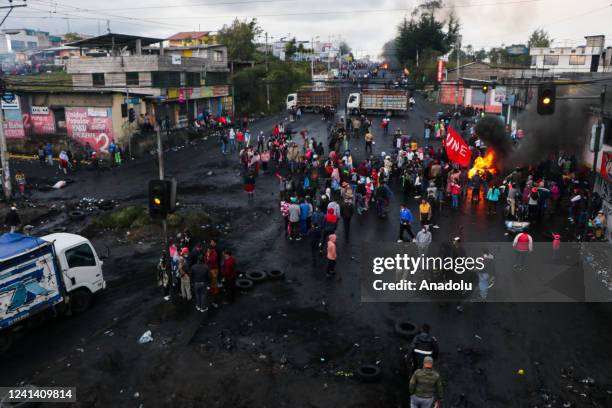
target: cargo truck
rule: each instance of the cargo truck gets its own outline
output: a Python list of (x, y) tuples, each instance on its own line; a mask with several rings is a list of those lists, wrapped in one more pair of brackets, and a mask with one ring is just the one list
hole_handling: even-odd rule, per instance
[(337, 88), (323, 86), (319, 87), (314, 87), (301, 89), (294, 93), (288, 95), (286, 101), (286, 106), (287, 110), (290, 110), (299, 108), (304, 111), (312, 111), (318, 113), (324, 110), (325, 107), (335, 109), (339, 100), (339, 94)]
[(409, 96), (407, 90), (397, 89), (364, 89), (361, 93), (350, 93), (346, 104), (346, 112), (353, 115), (382, 113), (380, 114), (398, 114), (407, 113), (409, 104)]
[(6, 350), (14, 340), (16, 332), (30, 326), (46, 313), (55, 315), (68, 312), (73, 313), (80, 313), (86, 310), (91, 303), (93, 295), (106, 287), (102, 269), (102, 262), (90, 242), (85, 238), (74, 234), (62, 233), (51, 234), (40, 238), (14, 233), (0, 234), (0, 352)]

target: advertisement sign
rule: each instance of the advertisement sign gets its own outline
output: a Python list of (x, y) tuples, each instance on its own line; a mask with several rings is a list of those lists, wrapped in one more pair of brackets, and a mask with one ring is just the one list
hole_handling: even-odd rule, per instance
[(44, 106), (32, 106), (31, 109), (31, 114), (34, 115), (47, 115), (49, 114), (49, 110), (48, 107)]
[(494, 101), (503, 104), (507, 101), (507, 94), (506, 87), (499, 87), (498, 85), (494, 91)]
[(179, 55), (172, 55), (172, 64), (175, 65), (181, 65), (182, 61), (182, 57)]
[(43, 135), (52, 134), (56, 133), (55, 118), (52, 111), (48, 111), (48, 108), (46, 114), (34, 113), (34, 107), (32, 107), (32, 114), (29, 119), (30, 120), (31, 132), (34, 134)]
[(108, 153), (108, 147), (113, 138), (113, 134), (112, 113), (111, 108), (71, 108), (67, 107), (65, 111), (67, 135), (81, 145), (89, 144), (92, 149), (101, 152)]
[(437, 73), (437, 80), (438, 82), (442, 82), (443, 78), (444, 60), (438, 60)]
[(506, 47), (506, 53), (510, 55), (527, 55), (529, 52), (529, 48), (524, 45), (514, 45)]
[(612, 151), (605, 151), (602, 155), (602, 162), (601, 166), (600, 173), (603, 179), (610, 183), (611, 181), (612, 183)]
[(4, 110), (4, 118), (5, 120), (3, 124), (4, 134), (7, 139), (23, 139), (25, 136), (25, 131), (21, 114), (19, 107), (15, 109)]

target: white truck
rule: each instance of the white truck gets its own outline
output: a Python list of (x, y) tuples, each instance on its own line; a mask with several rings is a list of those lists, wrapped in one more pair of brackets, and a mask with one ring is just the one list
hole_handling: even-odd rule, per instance
[(397, 89), (379, 89), (374, 88), (370, 89), (365, 89), (360, 93), (350, 93), (346, 105), (346, 112), (353, 115), (381, 113), (386, 114), (407, 113), (409, 105), (409, 96), (407, 90)]
[(43, 312), (53, 311), (59, 313), (65, 312), (80, 313), (90, 306), (93, 295), (106, 287), (102, 269), (102, 263), (89, 240), (78, 235), (63, 233), (56, 233), (39, 238), (15, 233), (0, 234), (0, 352), (6, 350), (12, 342), (16, 332), (38, 319), (31, 319), (35, 316), (42, 316)]

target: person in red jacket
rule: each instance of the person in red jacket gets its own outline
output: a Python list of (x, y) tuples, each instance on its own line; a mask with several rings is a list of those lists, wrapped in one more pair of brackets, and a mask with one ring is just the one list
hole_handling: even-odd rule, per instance
[(204, 256), (204, 261), (207, 265), (209, 269), (210, 279), (210, 290), (213, 297), (213, 307), (217, 307), (215, 300), (219, 293), (218, 279), (219, 269), (219, 259), (218, 252), (216, 248), (216, 241), (210, 240), (208, 248)]
[(223, 253), (224, 256), (223, 269), (224, 286), (226, 293), (226, 297), (228, 301), (233, 301), (235, 293), (235, 283), (237, 275), (236, 272), (236, 261), (232, 254), (231, 250), (225, 250)]
[(517, 255), (517, 264), (514, 266), (518, 266), (521, 269), (525, 267), (528, 254), (533, 251), (533, 240), (531, 236), (525, 231), (524, 231), (516, 235), (513, 242), (513, 246), (516, 251)]

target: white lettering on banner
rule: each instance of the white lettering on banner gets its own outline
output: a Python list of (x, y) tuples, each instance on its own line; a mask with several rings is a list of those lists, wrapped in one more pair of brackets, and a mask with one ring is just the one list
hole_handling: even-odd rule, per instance
[(104, 109), (92, 108), (88, 108), (87, 111), (87, 116), (94, 117), (107, 117), (107, 109), (103, 108)]
[(84, 145), (89, 144), (94, 150), (108, 153), (108, 147), (113, 138), (112, 133), (112, 116), (110, 109), (100, 108), (66, 108), (66, 124), (68, 136), (74, 139), (79, 143)]

